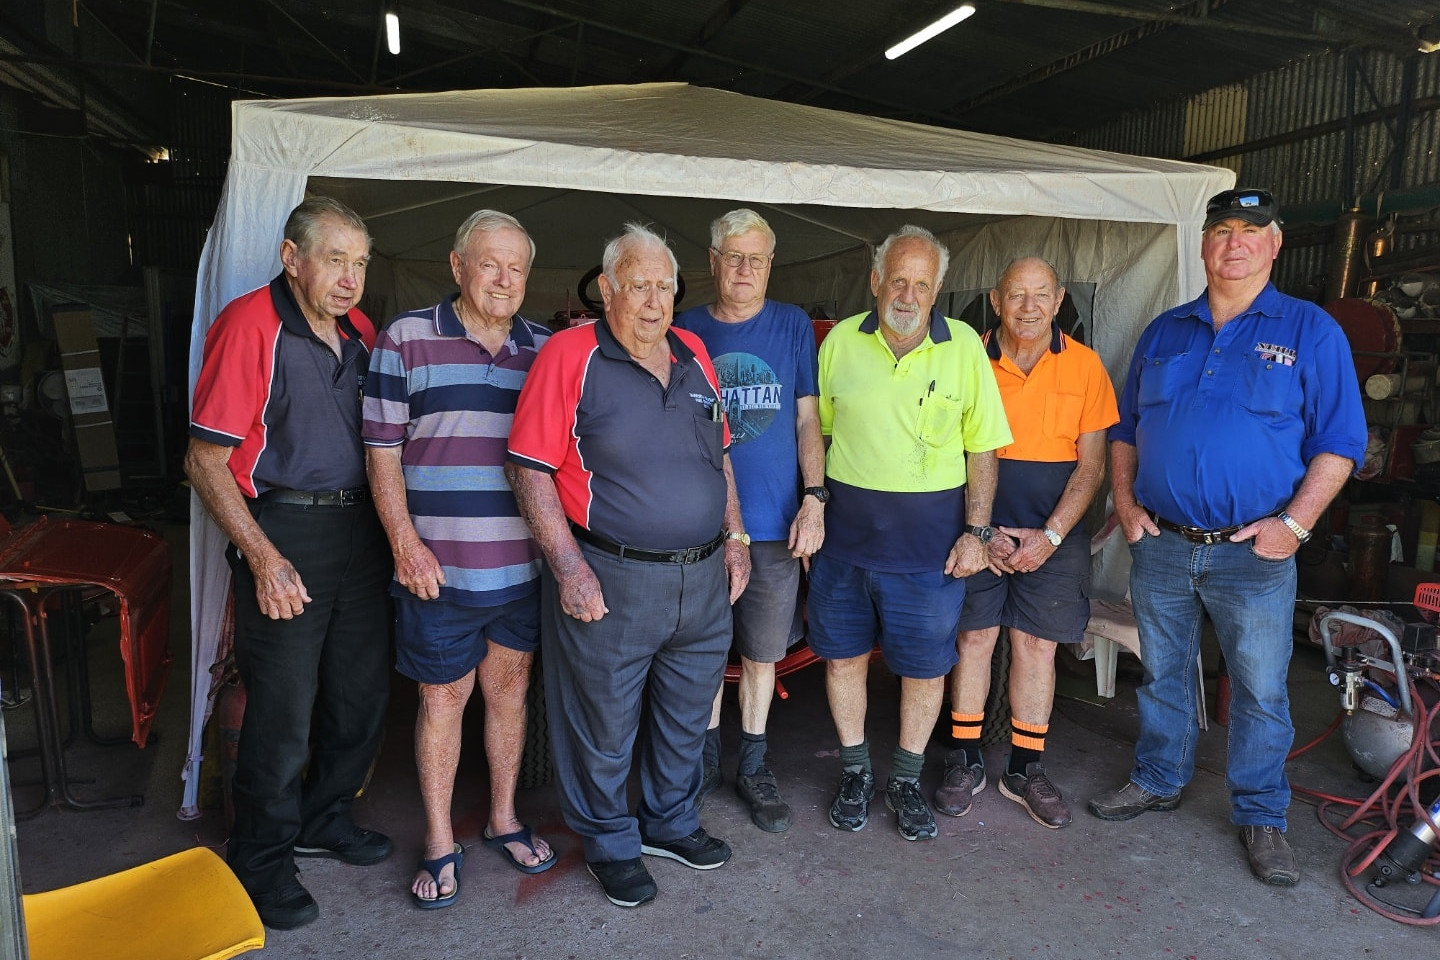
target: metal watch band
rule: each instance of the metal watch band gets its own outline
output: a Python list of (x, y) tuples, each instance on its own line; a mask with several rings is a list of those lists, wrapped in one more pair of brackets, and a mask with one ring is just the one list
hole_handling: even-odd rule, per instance
[(1297, 538), (1302, 545), (1310, 539), (1312, 535), (1311, 531), (1300, 525), (1295, 519), (1285, 512), (1280, 512), (1277, 517)]

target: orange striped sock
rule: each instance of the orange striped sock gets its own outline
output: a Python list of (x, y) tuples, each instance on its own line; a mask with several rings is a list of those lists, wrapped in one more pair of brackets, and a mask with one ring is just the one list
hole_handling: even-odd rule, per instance
[(981, 762), (980, 741), (984, 717), (984, 713), (966, 714), (951, 710), (952, 728), (952, 748), (966, 751), (966, 763)]
[(1011, 752), (1007, 767), (1007, 773), (1024, 773), (1026, 767), (1029, 763), (1039, 761), (1045, 749), (1045, 739), (1048, 732), (1049, 724), (1032, 724), (1021, 721), (1011, 717)]

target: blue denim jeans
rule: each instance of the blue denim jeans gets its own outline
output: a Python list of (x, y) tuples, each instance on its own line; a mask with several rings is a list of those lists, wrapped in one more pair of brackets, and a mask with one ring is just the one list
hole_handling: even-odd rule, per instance
[(1291, 653), (1296, 576), (1295, 560), (1271, 561), (1256, 556), (1249, 543), (1192, 544), (1176, 532), (1165, 531), (1132, 544), (1131, 594), (1141, 642), (1144, 681), (1138, 692), (1140, 730), (1132, 781), (1154, 794), (1176, 795), (1193, 777), (1198, 730), (1196, 661), (1205, 613), (1209, 614), (1229, 670), (1231, 691), (1227, 775), (1232, 805), (1233, 823), (1284, 828), (1291, 794), (1283, 766), (1295, 736), (1288, 705), (1287, 676)]

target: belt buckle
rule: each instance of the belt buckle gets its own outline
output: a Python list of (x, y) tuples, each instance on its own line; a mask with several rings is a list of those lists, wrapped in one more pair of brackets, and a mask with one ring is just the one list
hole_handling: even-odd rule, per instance
[(348, 507), (356, 505), (362, 502), (362, 491), (358, 489), (346, 490), (338, 490), (338, 504), (342, 507)]
[(1219, 542), (1223, 539), (1223, 533), (1216, 531), (1203, 531), (1201, 534), (1201, 542), (1205, 545), (1213, 545)]
[(677, 561), (682, 564), (689, 564), (697, 562), (700, 558), (699, 553), (702, 548), (698, 547), (692, 547), (682, 551), (677, 552)]

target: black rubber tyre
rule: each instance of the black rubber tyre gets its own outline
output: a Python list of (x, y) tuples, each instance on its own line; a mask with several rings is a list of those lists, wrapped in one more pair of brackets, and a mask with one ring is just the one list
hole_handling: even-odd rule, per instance
[(981, 735), (981, 746), (989, 746), (1009, 742), (1011, 705), (1009, 701), (1008, 678), (1012, 658), (1010, 637), (1007, 629), (1002, 628), (993, 653), (991, 663), (991, 680), (985, 708), (986, 721)]
[(525, 743), (518, 778), (518, 787), (525, 788), (544, 786), (550, 782), (553, 776), (554, 766), (548, 727), (548, 720), (545, 703), (545, 686), (540, 654), (537, 650), (533, 661), (530, 682), (527, 694)]

